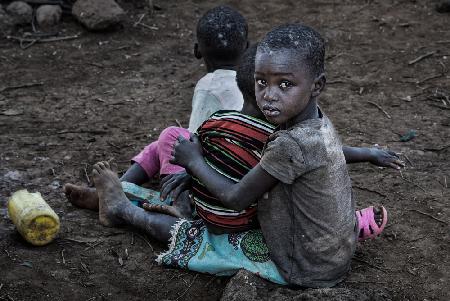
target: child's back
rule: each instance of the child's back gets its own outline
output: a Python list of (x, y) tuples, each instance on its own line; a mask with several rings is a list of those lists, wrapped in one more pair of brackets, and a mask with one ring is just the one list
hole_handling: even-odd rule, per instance
[(194, 53), (197, 58), (204, 60), (208, 73), (197, 83), (192, 101), (192, 111), (189, 123), (189, 131), (194, 132), (210, 115), (219, 110), (241, 110), (243, 103), (243, 99), (235, 80), (236, 74), (235, 69), (241, 56), (244, 52), (248, 45), (247, 37), (248, 31), (248, 26), (243, 16), (238, 12), (229, 7), (223, 6), (218, 6), (205, 13), (199, 21), (197, 25), (197, 40), (199, 42), (195, 44)]

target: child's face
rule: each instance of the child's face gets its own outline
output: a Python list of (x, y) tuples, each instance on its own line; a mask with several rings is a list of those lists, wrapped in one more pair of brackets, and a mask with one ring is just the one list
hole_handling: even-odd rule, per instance
[(269, 122), (276, 124), (284, 124), (289, 121), (293, 120), (303, 112), (309, 103), (314, 86), (314, 78), (310, 73), (308, 69), (295, 53), (287, 50), (280, 50), (269, 53), (258, 51), (256, 56), (255, 65), (255, 92), (257, 104)]

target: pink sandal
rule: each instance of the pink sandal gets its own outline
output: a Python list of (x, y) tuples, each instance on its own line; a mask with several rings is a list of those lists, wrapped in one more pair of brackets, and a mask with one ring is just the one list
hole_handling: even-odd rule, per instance
[(378, 226), (375, 220), (374, 212), (373, 210), (375, 207), (371, 206), (355, 212), (358, 220), (358, 225), (359, 229), (358, 234), (358, 241), (364, 241), (368, 239), (373, 239), (381, 234), (384, 229), (387, 222), (387, 212), (385, 208), (381, 206), (383, 213), (383, 221), (381, 225), (382, 226)]

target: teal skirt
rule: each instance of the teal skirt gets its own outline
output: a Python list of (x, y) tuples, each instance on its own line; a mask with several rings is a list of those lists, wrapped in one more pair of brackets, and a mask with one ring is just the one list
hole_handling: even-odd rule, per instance
[[(168, 250), (160, 254), (156, 260), (158, 264), (221, 276), (231, 276), (237, 273), (240, 269), (244, 269), (272, 282), (284, 285), (288, 283), (283, 279), (275, 265), (270, 258), (268, 249), (261, 231), (257, 229), (237, 233), (217, 235), (209, 232), (203, 220), (199, 219), (191, 221), (181, 219), (173, 226)], [(171, 204), (170, 200), (160, 201), (158, 192), (140, 187), (123, 181), (122, 186), (126, 195), (135, 205), (140, 206), (145, 202), (156, 204)]]

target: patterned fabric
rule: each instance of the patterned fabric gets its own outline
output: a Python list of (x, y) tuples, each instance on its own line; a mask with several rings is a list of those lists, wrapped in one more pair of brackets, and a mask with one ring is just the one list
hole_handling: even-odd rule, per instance
[(286, 281), (282, 278), (275, 265), (270, 259), (268, 249), (260, 230), (252, 230), (240, 233), (216, 235), (209, 232), (203, 220), (191, 221), (181, 220), (173, 226), (169, 250), (159, 255), (157, 259), (158, 263), (172, 267), (188, 269), (194, 271), (211, 274), (218, 276), (230, 276), (236, 274), (240, 269), (244, 269), (272, 282), (285, 285)]
[[(197, 132), (203, 148), (204, 157), (207, 164), (219, 173), (236, 183), (256, 165), (260, 161), (262, 150), (267, 139), (274, 131), (275, 127), (265, 121), (242, 114), (236, 111), (229, 111), (223, 110), (217, 112), (204, 122)], [(198, 215), (208, 223), (220, 228), (231, 229), (234, 231), (242, 231), (254, 228), (257, 223), (256, 216), (256, 204), (251, 205), (249, 208), (240, 212), (228, 209), (223, 207), (218, 199), (214, 197), (198, 179), (194, 178), (192, 189), (193, 197)]]
[[(173, 267), (187, 269), (199, 272), (213, 274), (219, 276), (231, 276), (241, 269), (245, 269), (275, 283), (286, 284), (286, 283), (269, 257), (269, 251), (260, 230), (253, 230), (229, 234), (215, 235), (209, 232), (203, 220), (199, 219), (191, 222), (185, 220), (181, 220), (172, 227), (169, 250), (159, 255), (157, 259), (158, 263)], [(141, 207), (144, 202), (156, 204), (170, 204), (169, 200), (162, 202), (159, 198), (159, 192), (141, 187), (132, 183), (122, 182), (122, 187), (126, 195), (134, 205)]]

